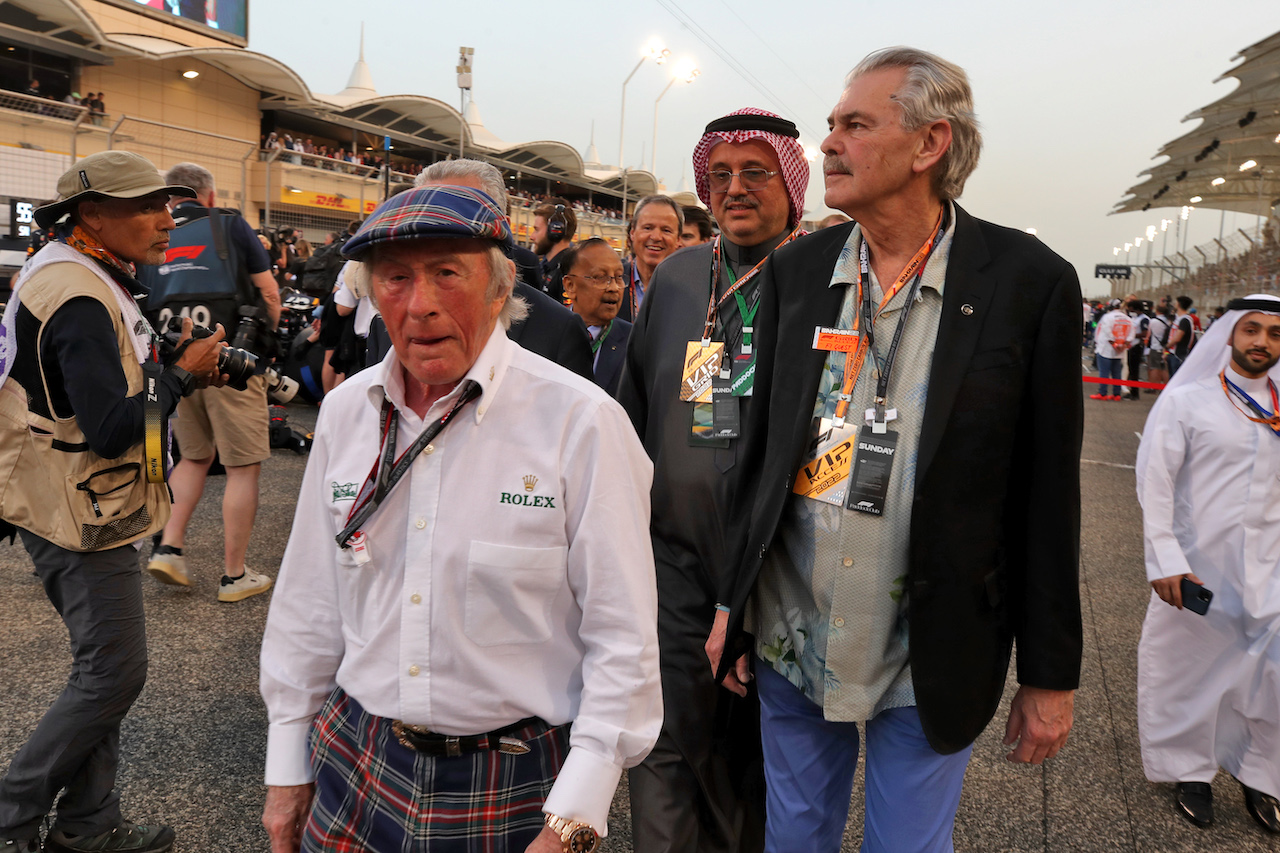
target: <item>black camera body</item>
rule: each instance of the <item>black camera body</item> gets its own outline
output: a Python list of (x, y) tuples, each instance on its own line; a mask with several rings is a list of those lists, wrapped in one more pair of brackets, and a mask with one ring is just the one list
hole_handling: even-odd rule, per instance
[[(253, 376), (256, 370), (258, 357), (253, 353), (245, 349), (233, 346), (221, 348), (217, 364), (219, 372), (229, 377), (228, 385), (237, 390), (246, 390), (249, 378)], [(168, 326), (162, 331), (160, 349), (162, 360), (167, 364), (172, 363), (185, 347), (179, 347), (182, 331), (182, 317), (170, 317)], [(191, 340), (198, 340), (212, 336), (214, 332), (202, 326), (195, 325), (192, 329)], [(241, 336), (237, 332), (237, 340)]]

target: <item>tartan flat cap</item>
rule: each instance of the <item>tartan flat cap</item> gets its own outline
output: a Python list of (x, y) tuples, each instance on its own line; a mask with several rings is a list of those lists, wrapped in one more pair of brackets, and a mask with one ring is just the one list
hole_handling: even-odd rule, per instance
[(423, 187), (398, 194), (379, 205), (356, 233), (343, 245), (342, 254), (350, 260), (363, 260), (373, 246), (394, 241), (427, 238), (459, 238), (492, 240), (509, 255), (514, 244), (511, 229), (504, 212), (489, 195), (472, 187), (448, 185)]

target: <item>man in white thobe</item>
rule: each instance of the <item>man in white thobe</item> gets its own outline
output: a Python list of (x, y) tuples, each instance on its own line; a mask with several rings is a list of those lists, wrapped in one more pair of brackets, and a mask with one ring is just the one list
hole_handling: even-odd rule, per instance
[[(1147, 575), (1153, 590), (1139, 647), (1138, 718), (1144, 769), (1151, 782), (1175, 782), (1179, 813), (1200, 827), (1213, 823), (1211, 782), (1221, 766), (1242, 784), (1247, 811), (1269, 832), (1280, 833), (1280, 592), (1280, 430), (1275, 379), (1280, 375), (1280, 298), (1253, 296), (1230, 303), (1231, 310), (1208, 332), (1160, 398), (1148, 418), (1137, 462), (1138, 493), (1143, 509)], [(1214, 593), (1204, 616), (1184, 605), (1183, 578)]]

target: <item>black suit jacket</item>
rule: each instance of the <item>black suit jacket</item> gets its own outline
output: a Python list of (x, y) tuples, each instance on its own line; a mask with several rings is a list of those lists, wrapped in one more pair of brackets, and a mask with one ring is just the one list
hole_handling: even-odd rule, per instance
[[(919, 714), (931, 745), (942, 754), (958, 751), (973, 741), (994, 715), (1001, 697), (1013, 640), (1017, 640), (1019, 682), (1053, 690), (1078, 686), (1082, 638), (1078, 585), (1079, 489), (1082, 407), (1078, 309), (1081, 294), (1074, 269), (1032, 236), (974, 219), (957, 206), (955, 232), (948, 260), (942, 310), (920, 437), (908, 559), (910, 661)], [(743, 609), (791, 494), (790, 489), (805, 448), (825, 353), (812, 348), (813, 327), (835, 325), (844, 288), (827, 287), (839, 253), (854, 225), (849, 224), (814, 233), (775, 252), (766, 267), (761, 310), (777, 320), (759, 324), (759, 364), (773, 366), (767, 374), (757, 370), (753, 416), (767, 418), (768, 438), (753, 481), (739, 494), (736, 516), (750, 520), (740, 533), (744, 559), (721, 598), (731, 603), (730, 649), (721, 662), (724, 671), (747, 644), (741, 630)]]
[(594, 379), (610, 396), (616, 397), (627, 350), (627, 344), (634, 324), (616, 317), (610, 328), (609, 334), (602, 343), (595, 362)]
[(594, 380), (593, 357), (590, 347), (590, 337), (580, 317), (564, 306), (558, 304), (545, 294), (517, 280), (514, 288), (515, 294), (529, 302), (530, 310), (526, 319), (511, 326), (507, 335), (519, 345), (560, 365), (589, 380)]

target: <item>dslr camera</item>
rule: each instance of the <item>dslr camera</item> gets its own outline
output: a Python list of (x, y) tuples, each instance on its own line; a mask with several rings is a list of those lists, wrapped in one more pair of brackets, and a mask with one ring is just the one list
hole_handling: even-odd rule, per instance
[[(237, 390), (246, 390), (249, 378), (254, 375), (259, 357), (245, 349), (236, 347), (224, 347), (220, 350), (217, 365), (219, 372), (229, 377), (228, 385)], [(175, 316), (170, 318), (167, 326), (161, 335), (160, 351), (162, 360), (167, 364), (171, 363), (179, 356), (182, 349), (179, 345), (182, 333), (182, 317)], [(206, 327), (195, 325), (192, 329), (191, 340), (198, 340), (212, 336), (214, 332)]]

